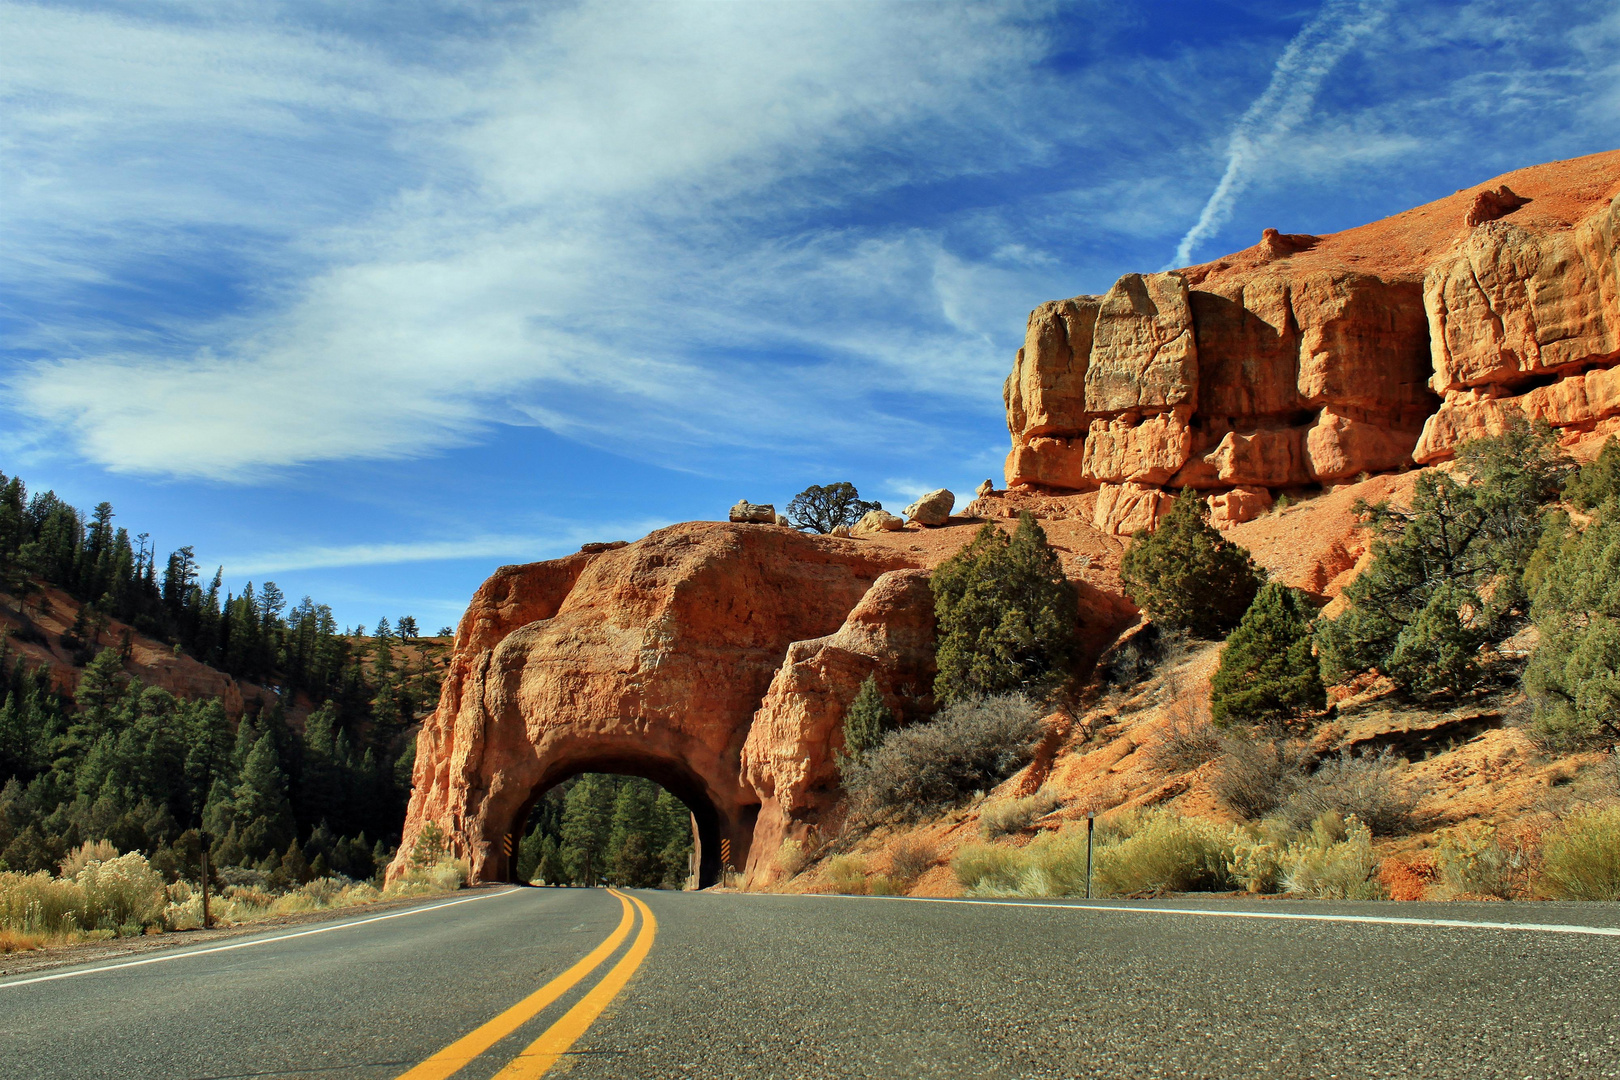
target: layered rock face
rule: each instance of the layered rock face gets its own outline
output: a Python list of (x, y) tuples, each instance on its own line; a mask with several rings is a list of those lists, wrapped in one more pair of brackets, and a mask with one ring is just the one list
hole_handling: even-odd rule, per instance
[(772, 871), (768, 861), (785, 839), (807, 841), (841, 796), (835, 753), (843, 747), (842, 724), (846, 709), (867, 677), (874, 677), (890, 709), (901, 723), (930, 714), (933, 708), (931, 690), (935, 672), (935, 623), (933, 595), (926, 570), (894, 570), (880, 577), (834, 635), (791, 645), (754, 718), (742, 755), (743, 776), (763, 803), (748, 866), (750, 881), (764, 881)]
[(1259, 245), (1213, 263), (1166, 273), (1125, 275), (1105, 294), (1047, 303), (1034, 311), (1003, 393), (1014, 444), (1006, 465), (1006, 483), (1075, 491), (1099, 490), (1094, 525), (1117, 535), (1150, 525), (1165, 505), (1164, 492), (1188, 486), (1210, 492), (1216, 522), (1230, 526), (1264, 511), (1276, 492), (1446, 459), (1463, 439), (1499, 429), (1511, 409), (1581, 429), (1620, 413), (1620, 272), (1620, 151), (1526, 170), (1378, 223), (1324, 238), (1267, 230)]
[[(913, 611), (892, 628), (878, 626), (916, 597), (916, 581), (902, 578), (864, 599), (885, 574), (912, 564), (893, 548), (756, 525), (690, 523), (661, 530), (628, 546), (500, 570), (479, 589), (462, 621), (437, 710), (418, 736), (416, 769), (401, 854), (389, 873), (402, 873), (416, 836), (426, 821), (438, 822), (479, 880), (505, 880), (511, 872), (508, 842), (543, 791), (571, 775), (591, 770), (648, 776), (681, 798), (694, 811), (706, 882), (718, 876), (721, 841), (729, 841), (734, 866), (745, 867), (763, 799), (818, 780), (789, 777), (783, 762), (813, 740), (772, 713), (771, 735), (754, 739), (747, 776), (742, 753), (768, 690), (786, 677), (778, 670), (833, 648), (895, 662), (931, 632)], [(789, 831), (780, 821), (759, 822), (775, 838)], [(764, 795), (752, 783), (754, 776), (769, 784)], [(909, 668), (923, 677), (920, 657)], [(830, 634), (839, 645), (815, 643)]]

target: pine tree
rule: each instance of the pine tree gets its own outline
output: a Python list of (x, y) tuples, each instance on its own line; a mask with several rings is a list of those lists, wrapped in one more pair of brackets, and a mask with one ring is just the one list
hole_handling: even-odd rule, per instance
[(1068, 679), (1077, 647), (1078, 596), (1063, 574), (1061, 563), (1033, 516), (1024, 512), (1010, 541), (994, 523), (987, 523), (968, 546), (936, 569), (931, 579), (938, 627), (936, 697), (943, 705), (966, 697), (1017, 690), (1039, 694)]
[(1219, 638), (1236, 627), (1261, 587), (1263, 578), (1245, 549), (1228, 540), (1208, 524), (1207, 502), (1189, 488), (1174, 500), (1170, 511), (1150, 534), (1136, 534), (1122, 560), (1120, 573), (1127, 595), (1160, 626), (1204, 638)]
[(870, 511), (882, 509), (881, 502), (862, 501), (855, 486), (847, 481), (828, 485), (813, 485), (795, 496), (787, 508), (787, 515), (795, 527), (825, 534), (840, 526), (852, 526)]
[(410, 863), (414, 869), (425, 869), (433, 866), (445, 857), (449, 849), (448, 839), (443, 830), (436, 822), (428, 821), (422, 826), (413, 844)]
[(244, 849), (252, 856), (279, 848), (290, 839), (292, 831), (291, 809), (287, 797), (287, 783), (272, 735), (267, 731), (256, 742), (243, 763), (240, 780), (233, 792), (233, 810), (236, 821), (245, 822), (241, 838)]
[(644, 832), (633, 832), (628, 835), (612, 856), (610, 871), (614, 882), (624, 886), (640, 888), (656, 887), (664, 876), (664, 868), (658, 853), (653, 850)]
[(289, 888), (307, 883), (312, 877), (310, 866), (295, 838), (289, 844), (279, 863), (279, 871), (286, 878)]
[(1220, 728), (1235, 724), (1275, 724), (1324, 707), (1326, 698), (1318, 663), (1313, 653), (1310, 622), (1314, 613), (1299, 591), (1272, 581), (1263, 587), (1233, 633), (1227, 638), (1218, 669), (1211, 682), (1211, 721)]
[[(606, 854), (609, 866), (617, 866), (622, 851), (632, 836), (646, 837), (657, 832), (656, 809), (656, 786), (647, 781), (632, 777), (621, 782), (614, 800)], [(643, 844), (643, 855), (650, 855), (650, 849)]]
[(1533, 734), (1546, 748), (1561, 751), (1589, 748), (1610, 748), (1620, 742), (1620, 592), (1614, 585), (1620, 578), (1620, 505), (1605, 498), (1594, 520), (1581, 529), (1563, 521), (1543, 546), (1548, 565), (1540, 577), (1531, 614), (1541, 638), (1524, 674), (1524, 686), (1534, 705)]
[(394, 673), (395, 663), (393, 648), (393, 633), (388, 621), (385, 617), (379, 621), (374, 636), (374, 654), (373, 669), (380, 683), (386, 684), (390, 682)]
[(843, 747), (836, 757), (841, 771), (850, 764), (858, 763), (866, 752), (880, 745), (887, 731), (894, 727), (894, 718), (878, 688), (875, 675), (869, 675), (863, 682), (845, 713), (843, 724)]
[(596, 774), (583, 774), (571, 788), (566, 797), (562, 828), (563, 852), (574, 880), (592, 886), (606, 867), (605, 858), (611, 825), (613, 791), (607, 780)]
[(693, 828), (691, 810), (668, 790), (661, 789), (657, 797), (657, 806), (660, 822), (658, 842), (659, 856), (665, 870), (659, 886), (666, 888), (681, 888), (688, 874), (689, 857), (693, 847)]
[(567, 881), (567, 868), (558, 844), (553, 837), (547, 835), (541, 842), (534, 871), (529, 880), (539, 880), (549, 884), (561, 884)]
[(1476, 651), (1482, 644), (1507, 637), (1521, 627), (1528, 612), (1527, 582), (1540, 572), (1536, 562), (1546, 554), (1544, 504), (1555, 497), (1568, 472), (1568, 463), (1550, 426), (1519, 419), (1501, 436), (1470, 441), (1458, 447), (1456, 473), (1424, 472), (1415, 483), (1410, 507), (1358, 505), (1375, 531), (1373, 564), (1352, 581), (1342, 595), (1349, 608), (1339, 618), (1318, 622), (1317, 639), (1325, 673), (1336, 681), (1370, 669), (1387, 674), (1408, 692), (1458, 694), (1475, 687), (1489, 675)]
[(1605, 442), (1597, 458), (1578, 472), (1566, 485), (1563, 493), (1566, 500), (1579, 509), (1590, 510), (1597, 508), (1610, 499), (1620, 499), (1620, 441), (1611, 435)]
[(1397, 635), (1395, 645), (1384, 666), (1393, 680), (1409, 691), (1422, 695), (1445, 694), (1456, 696), (1472, 690), (1484, 680), (1484, 670), (1478, 651), (1488, 638), (1476, 617), (1484, 606), (1476, 593), (1455, 583), (1446, 583), (1432, 593), (1427, 604)]

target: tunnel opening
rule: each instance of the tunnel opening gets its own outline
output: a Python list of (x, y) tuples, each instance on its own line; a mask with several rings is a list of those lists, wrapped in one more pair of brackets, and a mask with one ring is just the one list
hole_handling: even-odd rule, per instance
[(598, 760), (578, 763), (539, 784), (518, 814), (508, 835), (507, 879), (515, 883), (583, 885), (611, 884), (647, 888), (704, 888), (719, 883), (727, 868), (728, 842), (720, 815), (699, 781), (676, 766), (644, 761)]

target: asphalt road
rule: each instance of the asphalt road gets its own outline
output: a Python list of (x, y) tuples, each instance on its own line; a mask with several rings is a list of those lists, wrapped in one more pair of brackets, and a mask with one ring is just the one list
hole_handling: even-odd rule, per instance
[[(890, 1077), (1620, 1077), (1620, 909), (1613, 905), (1463, 905), (1168, 901), (1078, 907), (784, 896), (521, 889), (205, 946), (0, 980), (0, 1075), (9, 1078), (445, 1077), (695, 1078)], [(1606, 933), (1484, 927), (1479, 922), (1539, 923), (1610, 931)], [(1465, 927), (1388, 920), (1464, 920)], [(1243, 911), (1310, 919), (1233, 917)]]

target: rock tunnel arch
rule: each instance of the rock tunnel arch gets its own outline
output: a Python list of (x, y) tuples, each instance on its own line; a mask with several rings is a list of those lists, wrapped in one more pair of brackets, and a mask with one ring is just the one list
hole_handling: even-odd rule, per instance
[[(831, 767), (825, 719), (841, 713), (841, 684), (809, 722), (795, 710), (813, 698), (794, 688), (768, 727), (789, 733), (749, 759), (744, 750), (776, 684), (797, 663), (816, 665), (820, 645), (834, 641), (879, 580), (895, 570), (918, 575), (899, 591), (914, 604), (927, 596), (926, 577), (908, 554), (887, 546), (805, 534), (775, 526), (696, 522), (661, 529), (633, 544), (597, 545), (563, 559), (500, 569), (477, 591), (460, 625), (437, 709), (422, 728), (402, 846), (389, 876), (404, 873), (416, 835), (430, 820), (446, 831), (453, 854), (468, 861), (474, 881), (509, 881), (515, 832), (543, 792), (568, 776), (589, 771), (639, 775), (658, 783), (686, 803), (698, 819), (701, 881), (711, 883), (720, 876), (720, 847), (729, 841), (732, 866), (751, 873), (759, 857), (758, 831), (771, 851), (789, 834), (781, 818), (805, 810), (782, 794), (812, 784)], [(932, 664), (932, 601), (921, 626), (927, 663)], [(883, 638), (884, 616), (875, 616), (873, 637)], [(869, 657), (844, 674), (879, 664)]]

